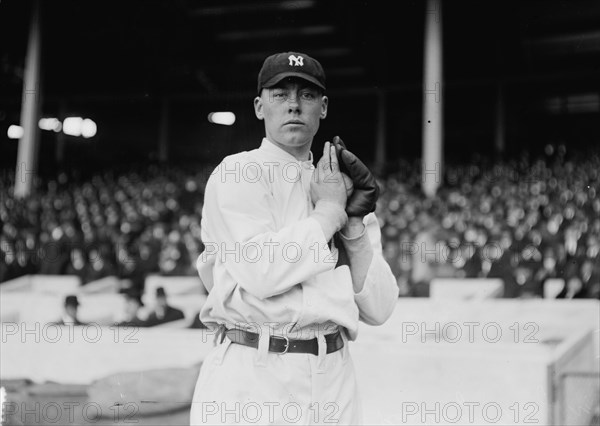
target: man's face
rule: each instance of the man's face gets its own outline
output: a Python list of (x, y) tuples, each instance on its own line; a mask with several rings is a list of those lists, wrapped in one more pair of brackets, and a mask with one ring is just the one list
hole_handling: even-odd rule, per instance
[(164, 308), (167, 306), (167, 302), (166, 297), (161, 296), (157, 296), (156, 299), (156, 306), (160, 308)]
[(260, 97), (256, 97), (254, 102), (256, 117), (265, 121), (266, 138), (290, 153), (289, 149), (298, 148), (312, 143), (313, 138), (318, 131), (320, 120), (326, 117), (327, 112), (328, 98), (322, 95), (317, 87), (301, 79), (289, 78), (283, 80), (274, 87), (262, 90)]
[(78, 307), (74, 305), (67, 305), (65, 308), (66, 313), (72, 318), (76, 318), (77, 316), (78, 311)]

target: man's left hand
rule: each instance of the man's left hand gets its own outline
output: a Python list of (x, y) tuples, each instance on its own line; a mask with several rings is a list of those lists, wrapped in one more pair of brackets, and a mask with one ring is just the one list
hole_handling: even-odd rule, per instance
[(369, 213), (375, 211), (377, 201), (380, 191), (375, 177), (364, 163), (354, 154), (346, 149), (345, 145), (339, 136), (335, 136), (333, 140), (340, 162), (340, 167), (341, 171), (349, 175), (353, 182), (354, 190), (352, 194), (348, 199), (346, 206), (346, 212), (349, 217), (363, 217)]

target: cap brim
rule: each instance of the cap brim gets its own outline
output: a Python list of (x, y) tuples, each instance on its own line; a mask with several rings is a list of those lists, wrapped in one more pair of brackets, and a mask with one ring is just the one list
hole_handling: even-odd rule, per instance
[(262, 85), (262, 88), (269, 88), (274, 86), (282, 80), (289, 77), (294, 77), (302, 79), (307, 81), (319, 87), (323, 90), (326, 90), (325, 86), (321, 83), (315, 78), (306, 74), (297, 72), (284, 72), (274, 76)]

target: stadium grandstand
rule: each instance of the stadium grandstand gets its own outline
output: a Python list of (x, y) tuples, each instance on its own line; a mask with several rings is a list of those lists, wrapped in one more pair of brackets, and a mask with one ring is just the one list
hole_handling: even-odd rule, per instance
[[(584, 0), (499, 0), (484, 4), (471, 0), (414, 0), (399, 2), (344, 0), (190, 0), (74, 1), (0, 0), (0, 269), (0, 425), (101, 424), (189, 424), (192, 397), (201, 366), (217, 340), (216, 331), (201, 322), (199, 314), (210, 293), (198, 275), (197, 260), (206, 249), (202, 228), (205, 187), (225, 156), (258, 147), (265, 131), (253, 111), (257, 75), (266, 56), (279, 51), (303, 51), (320, 60), (327, 74), (328, 116), (322, 123), (311, 151), (316, 155), (336, 134), (373, 171), (380, 189), (375, 212), (381, 231), (381, 249), (398, 285), (397, 309), (386, 323), (376, 328), (363, 324), (357, 340), (351, 343), (367, 424), (487, 424), (600, 425), (600, 85), (600, 2)], [(253, 423), (243, 410), (241, 423)]]

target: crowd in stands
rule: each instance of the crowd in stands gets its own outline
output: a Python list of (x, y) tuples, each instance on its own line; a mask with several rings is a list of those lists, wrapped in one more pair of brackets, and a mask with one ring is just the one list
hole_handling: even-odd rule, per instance
[[(392, 172), (378, 178), (383, 191), (376, 210), (381, 223), (384, 254), (397, 278), (401, 296), (427, 296), (429, 283), (433, 277), (500, 278), (505, 282), (505, 297), (543, 297), (544, 284), (548, 279), (562, 278), (566, 286), (556, 297), (573, 298), (600, 298), (600, 158), (598, 154), (568, 157), (558, 150), (552, 154), (530, 159), (526, 154), (512, 161), (490, 162), (482, 158), (467, 165), (445, 165), (443, 180), (436, 196), (428, 199), (422, 192), (419, 162), (399, 161)], [(23, 200), (13, 197), (14, 177), (6, 174), (0, 181), (0, 282), (26, 274), (71, 274), (79, 276), (83, 284), (111, 275), (131, 281), (133, 289), (143, 290), (144, 278), (151, 273), (166, 275), (196, 275), (195, 260), (204, 248), (200, 236), (203, 189), (214, 166), (191, 169), (184, 167), (151, 165), (121, 173), (111, 170), (83, 179), (60, 173), (55, 179), (37, 180), (35, 194)], [(424, 178), (436, 178), (431, 173)]]
[(131, 280), (137, 288), (142, 285), (146, 275), (150, 273), (165, 275), (195, 275), (194, 261), (203, 249), (200, 237), (200, 217), (202, 205), (202, 189), (208, 176), (205, 168), (191, 176), (179, 168), (151, 166), (139, 172), (130, 172), (119, 174), (109, 171), (82, 182), (72, 180), (63, 172), (55, 179), (44, 182), (38, 181), (36, 195), (20, 200), (13, 198), (10, 176), (5, 177), (0, 184), (0, 261), (0, 282), (25, 274), (70, 274), (80, 276), (82, 285), (109, 275)]
[[(544, 286), (549, 279), (563, 279), (565, 285), (556, 298), (600, 298), (600, 156), (596, 153), (566, 157), (562, 150), (532, 160), (525, 154), (519, 160), (491, 163), (482, 159), (469, 165), (445, 167), (444, 180), (435, 198), (425, 198), (420, 190), (421, 178), (419, 163), (401, 162), (382, 183), (384, 189), (378, 210), (382, 228), (384, 253), (396, 276), (402, 296), (427, 296), (429, 282), (435, 277), (466, 278), (499, 278), (504, 280), (504, 297), (544, 297)], [(423, 178), (434, 178), (431, 174)]]

